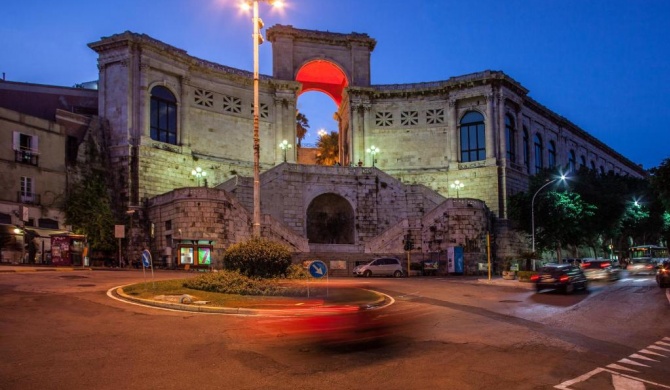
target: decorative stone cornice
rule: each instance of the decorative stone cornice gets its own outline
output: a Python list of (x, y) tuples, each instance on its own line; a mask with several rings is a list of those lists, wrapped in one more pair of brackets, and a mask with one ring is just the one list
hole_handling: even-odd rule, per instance
[(290, 25), (276, 25), (271, 27), (267, 31), (267, 40), (274, 43), (279, 38), (288, 38), (292, 40), (297, 40), (345, 47), (360, 46), (366, 47), (372, 52), (376, 45), (376, 40), (372, 39), (366, 34), (353, 32), (348, 34), (301, 29), (297, 29)]

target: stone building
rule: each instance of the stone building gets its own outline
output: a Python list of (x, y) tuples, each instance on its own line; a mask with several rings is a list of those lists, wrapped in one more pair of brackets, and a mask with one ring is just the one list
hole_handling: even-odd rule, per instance
[[(525, 239), (506, 228), (508, 196), (527, 189), (529, 177), (544, 168), (561, 168), (567, 172), (583, 165), (598, 171), (642, 177), (644, 170), (566, 119), (530, 98), (529, 91), (503, 72), (489, 70), (439, 81), (392, 85), (371, 85), (370, 58), (377, 42), (366, 34), (312, 31), (279, 25), (269, 28), (266, 35), (273, 47), (273, 75), (260, 77), (259, 94), (262, 234), (286, 243), (302, 256), (355, 259), (377, 254), (403, 255), (404, 242), (411, 237), (417, 252), (425, 256), (455, 246), (465, 246), (474, 262), (485, 258), (485, 235), (494, 236), (496, 257), (515, 255), (529, 247)], [(133, 234), (168, 262), (199, 256), (214, 260), (226, 247), (251, 235), (253, 148), (253, 75), (249, 72), (206, 61), (146, 35), (126, 32), (88, 44), (98, 55), (98, 116), (108, 124), (115, 189), (125, 207), (140, 213)], [(330, 96), (337, 105), (341, 166), (322, 167), (297, 164), (297, 149), (282, 150), (277, 146), (284, 140), (295, 140), (296, 104), (301, 92), (320, 91)], [(207, 176), (199, 179), (190, 174), (196, 166), (205, 169)], [(449, 187), (456, 179), (465, 184), (456, 195)], [(380, 149), (376, 155), (366, 152), (374, 145)]]

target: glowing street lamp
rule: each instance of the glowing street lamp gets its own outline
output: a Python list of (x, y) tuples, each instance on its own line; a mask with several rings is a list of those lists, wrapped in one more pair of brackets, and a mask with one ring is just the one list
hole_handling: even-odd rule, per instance
[(196, 167), (196, 168), (192, 170), (191, 174), (193, 175), (191, 176), (195, 176), (197, 182), (197, 186), (200, 186), (200, 179), (206, 177), (207, 173), (200, 167)]
[(375, 166), (376, 158), (376, 153), (377, 155), (380, 151), (381, 150), (377, 147), (373, 145), (365, 151), (372, 156), (372, 164), (373, 168)]
[(561, 175), (560, 177), (549, 181), (537, 190), (533, 196), (531, 204), (531, 221), (532, 227), (531, 225), (532, 235), (532, 253), (535, 254), (535, 233), (534, 210), (534, 205), (535, 199), (539, 192), (549, 185), (559, 180), (564, 182), (566, 179), (566, 175)]
[(321, 138), (327, 135), (327, 131), (324, 129), (320, 129), (318, 132), (319, 137)]
[(460, 180), (455, 180), (450, 186), (451, 189), (455, 189), (457, 194), (457, 198), (459, 198), (459, 190), (463, 188), (464, 187), (464, 183), (459, 181)]
[(287, 140), (283, 140), (279, 145), (283, 152), (283, 158), (285, 163), (287, 160), (287, 150), (292, 148), (292, 145), (288, 143), (288, 141)]
[(258, 49), (263, 40), (260, 30), (263, 26), (263, 23), (259, 16), (258, 5), (259, 2), (264, 2), (276, 7), (280, 7), (284, 4), (279, 0), (247, 0), (242, 3), (242, 7), (245, 9), (253, 8), (253, 14), (252, 22), (253, 26), (253, 33), (252, 37), (253, 45), (253, 60), (254, 64), (253, 73), (254, 102), (253, 109), (253, 138), (254, 160), (253, 210), (253, 227), (252, 231), (253, 237), (261, 237), (261, 231), (260, 172), (260, 151), (259, 128), (259, 53)]

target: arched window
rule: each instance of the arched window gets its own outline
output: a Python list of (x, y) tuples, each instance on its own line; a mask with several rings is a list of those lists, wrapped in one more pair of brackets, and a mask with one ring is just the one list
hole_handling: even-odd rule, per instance
[(548, 146), (548, 167), (553, 169), (556, 165), (556, 149), (554, 141), (549, 141)]
[(150, 133), (151, 139), (172, 144), (177, 144), (177, 102), (175, 97), (165, 86), (155, 86), (151, 91)]
[(530, 155), (529, 136), (528, 131), (524, 125), (523, 130), (523, 162), (527, 172), (530, 172)]
[(574, 173), (576, 170), (576, 156), (574, 150), (570, 150), (568, 154), (568, 168), (569, 172)]
[(605, 170), (604, 166), (601, 165), (600, 168), (600, 173), (601, 175), (605, 175)]
[(539, 173), (544, 167), (543, 160), (543, 145), (541, 136), (537, 133), (534, 138), (535, 165), (535, 173)]
[(460, 135), (461, 139), (461, 162), (468, 162), (482, 160), (486, 159), (485, 138), (485, 132), (484, 117), (479, 112), (470, 111), (462, 118), (460, 123), (461, 127)]
[(585, 169), (586, 165), (586, 159), (584, 155), (583, 154), (580, 158), (580, 168), (584, 167)]
[(594, 161), (592, 159), (590, 163), (591, 167), (591, 170), (596, 171), (596, 166)]
[(507, 159), (512, 162), (516, 162), (516, 134), (515, 136), (516, 131), (514, 123), (514, 119), (509, 115), (505, 115), (505, 131), (506, 141), (507, 155)]

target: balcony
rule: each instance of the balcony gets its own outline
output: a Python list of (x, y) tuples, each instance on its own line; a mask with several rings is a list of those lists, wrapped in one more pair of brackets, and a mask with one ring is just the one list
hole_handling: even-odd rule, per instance
[(38, 166), (39, 160), (39, 156), (37, 152), (38, 151), (21, 149), (22, 150), (15, 150), (15, 162), (36, 166)]
[(36, 205), (40, 205), (40, 196), (39, 194), (31, 193), (27, 193), (19, 191), (18, 193), (17, 191), (17, 202), (19, 203)]

